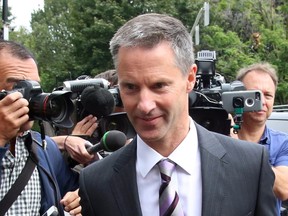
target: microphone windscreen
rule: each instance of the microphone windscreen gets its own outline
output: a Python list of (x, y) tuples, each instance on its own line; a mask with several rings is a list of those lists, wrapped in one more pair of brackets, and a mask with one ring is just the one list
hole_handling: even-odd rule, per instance
[(109, 152), (113, 152), (119, 149), (125, 145), (127, 140), (127, 138), (125, 134), (123, 132), (115, 130), (110, 130), (112, 131), (107, 131), (101, 139), (99, 143), (93, 146), (88, 148), (87, 151), (90, 153), (88, 154), (93, 154), (101, 150), (103, 150)]
[(112, 113), (114, 109), (115, 105), (115, 103), (113, 95), (107, 90), (98, 86), (89, 86), (84, 89), (81, 95), (81, 102), (83, 106), (83, 107), (88, 113), (93, 115), (99, 118), (106, 116)]
[(100, 142), (104, 146), (103, 148), (105, 151), (112, 152), (117, 150), (122, 147), (126, 144), (127, 139), (126, 135), (122, 132), (117, 130), (110, 130), (112, 131), (107, 131), (102, 138)]

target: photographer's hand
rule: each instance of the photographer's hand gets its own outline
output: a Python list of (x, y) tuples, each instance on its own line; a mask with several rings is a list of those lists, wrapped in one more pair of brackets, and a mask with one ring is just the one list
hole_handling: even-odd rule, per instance
[(75, 160), (81, 164), (87, 164), (94, 160), (95, 156), (88, 153), (86, 146), (87, 141), (85, 139), (75, 136), (66, 136), (64, 145), (64, 149), (68, 152), (71, 157), (71, 158)]
[(0, 145), (1, 147), (5, 146), (5, 144), (13, 138), (15, 138), (19, 132), (22, 125), (28, 122), (29, 118), (28, 114), (29, 110), (28, 106), (29, 104), (27, 100), (23, 98), (22, 94), (19, 92), (15, 92), (10, 94), (9, 94), (3, 98), (0, 102), (0, 120), (1, 124), (0, 125)]
[(64, 205), (64, 207), (65, 211), (69, 213), (71, 215), (79, 216), (83, 215), (81, 214), (80, 197), (79, 198), (78, 191), (79, 189), (76, 190), (71, 192), (66, 193), (62, 200), (59, 202)]
[(71, 135), (63, 136), (56, 136), (51, 138), (58, 144), (58, 145), (61, 150), (66, 150), (72, 159), (76, 160), (78, 163), (82, 164), (86, 164), (91, 162), (94, 160), (95, 156), (88, 153), (85, 144), (88, 142), (84, 139), (77, 136), (82, 135), (91, 136), (96, 129), (98, 125), (97, 120), (97, 118), (92, 115), (88, 115), (90, 116), (85, 117), (82, 121), (78, 122), (72, 132)]
[(234, 126), (235, 124), (233, 116), (232, 116), (229, 112), (228, 117), (231, 121), (230, 132), (230, 137), (237, 139), (238, 139), (238, 135), (234, 133)]
[(97, 119), (97, 118), (92, 115), (89, 115), (87, 116), (79, 122), (77, 123), (72, 132), (72, 135), (86, 135), (91, 136), (98, 126)]
[(86, 144), (88, 141), (80, 137), (69, 135), (64, 136), (60, 135), (62, 136), (57, 136), (51, 137), (57, 144), (60, 150), (64, 150), (67, 151), (67, 152), (71, 158), (75, 160), (79, 163), (81, 164), (85, 164), (89, 163), (93, 161), (95, 156), (88, 153), (87, 149), (86, 148)]

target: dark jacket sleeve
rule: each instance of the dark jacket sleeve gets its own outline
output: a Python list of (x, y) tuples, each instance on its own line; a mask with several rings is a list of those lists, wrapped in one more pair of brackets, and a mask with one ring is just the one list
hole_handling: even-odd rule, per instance
[[(88, 174), (81, 171), (80, 180), (80, 184), (79, 195), (81, 198), (80, 203), (82, 207), (82, 212), (81, 210), (82, 215), (94, 215), (93, 210), (91, 203), (91, 201), (88, 195), (87, 189), (88, 190), (89, 190), (86, 186), (85, 182), (86, 174)], [(84, 205), (84, 209), (83, 207)]]
[(71, 169), (66, 162), (63, 157), (57, 145), (50, 137), (46, 136), (47, 146), (45, 150), (41, 145), (41, 139), (39, 133), (33, 132), (33, 138), (40, 142), (37, 146), (37, 155), (39, 160), (38, 167), (39, 172), (41, 181), (42, 191), (42, 198), (41, 202), (42, 206), (41, 208), (45, 212), (51, 205), (55, 205), (61, 209), (60, 200), (67, 192), (75, 190), (79, 188), (79, 174)]
[(269, 163), (269, 156), (268, 152), (264, 146), (262, 147), (263, 151), (261, 165), (261, 171), (259, 179), (258, 195), (259, 199), (258, 199), (256, 211), (258, 213), (255, 215), (277, 215), (276, 211), (277, 201), (274, 194), (273, 189), (274, 182), (275, 178), (274, 172), (273, 172)]

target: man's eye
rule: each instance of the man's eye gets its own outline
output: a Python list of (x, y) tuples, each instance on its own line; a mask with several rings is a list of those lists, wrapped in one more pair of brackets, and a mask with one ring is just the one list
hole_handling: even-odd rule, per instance
[[(128, 91), (134, 91), (136, 88), (136, 86), (132, 84), (127, 83), (127, 84), (122, 85), (122, 89)], [(120, 88), (121, 90), (121, 85)]]
[(273, 99), (273, 95), (269, 94), (265, 94), (265, 97), (268, 99)]
[(132, 84), (127, 84), (126, 87), (127, 89), (131, 90), (135, 89), (135, 86)]
[(165, 85), (164, 83), (156, 83), (154, 86), (155, 88), (160, 89), (166, 86)]

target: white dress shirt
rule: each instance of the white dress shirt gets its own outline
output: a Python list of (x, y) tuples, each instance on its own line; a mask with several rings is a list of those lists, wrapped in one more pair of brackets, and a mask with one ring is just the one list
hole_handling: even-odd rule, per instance
[[(193, 121), (190, 117), (190, 129), (186, 137), (181, 143), (168, 157), (169, 159), (173, 161), (178, 165), (172, 175), (170, 184), (172, 184), (179, 196), (180, 200), (185, 216), (201, 216), (202, 200), (202, 189), (201, 166), (200, 154), (198, 144), (197, 132)], [(143, 216), (159, 216), (159, 190), (161, 183), (161, 179), (159, 170), (157, 166), (154, 166), (164, 157), (150, 147), (137, 135), (137, 159), (136, 163), (137, 183), (141, 208)]]

